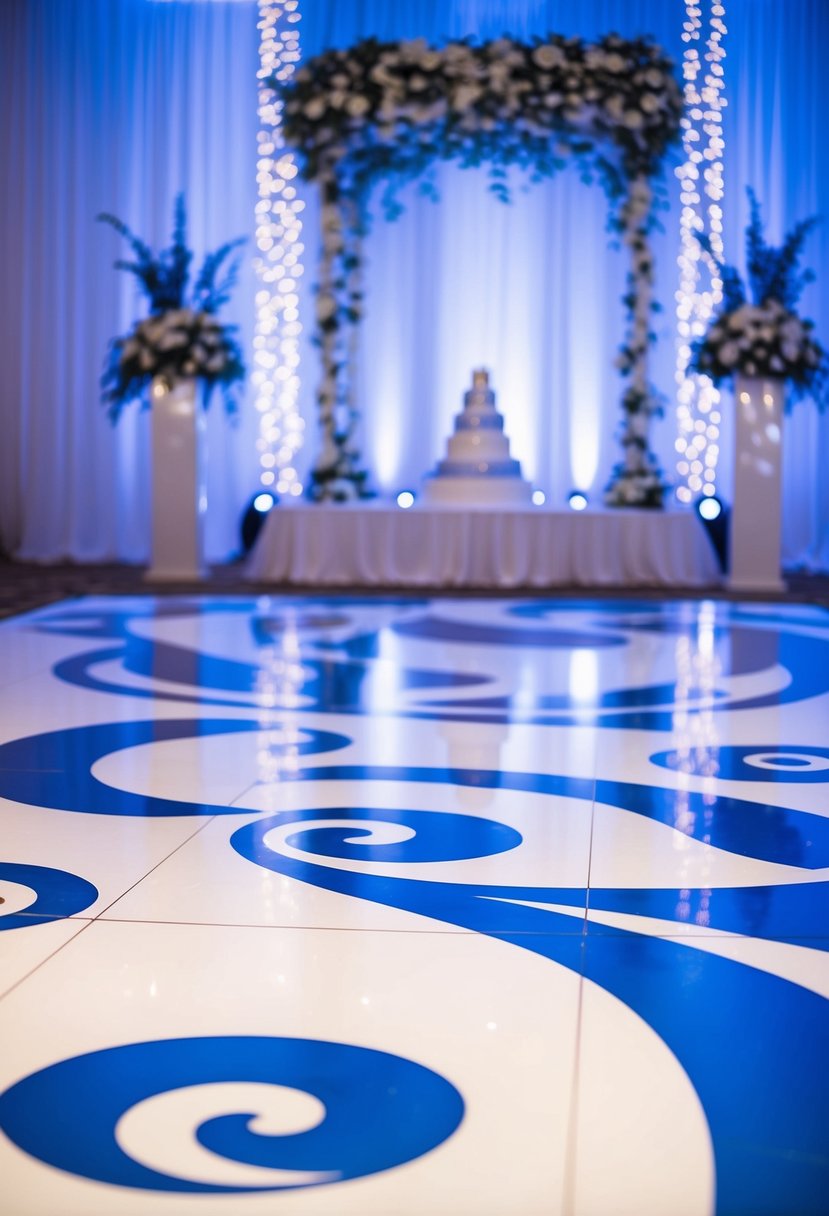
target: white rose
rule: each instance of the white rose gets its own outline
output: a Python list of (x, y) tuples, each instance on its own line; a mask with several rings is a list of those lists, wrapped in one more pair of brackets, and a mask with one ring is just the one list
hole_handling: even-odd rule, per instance
[(643, 111), (647, 113), (655, 113), (660, 107), (660, 102), (652, 93), (646, 93), (641, 96), (639, 103)]
[(546, 44), (542, 44), (534, 49), (532, 53), (532, 59), (537, 66), (543, 69), (550, 69), (560, 62), (561, 56), (560, 50), (556, 47)]
[(369, 101), (365, 96), (359, 95), (354, 95), (349, 98), (346, 104), (346, 110), (349, 115), (354, 118), (359, 118), (365, 115), (371, 109), (371, 105)]
[(430, 50), (421, 56), (419, 63), (422, 70), (429, 72), (436, 70), (440, 66), (441, 60), (441, 56), (439, 52)]
[(643, 115), (638, 110), (626, 110), (623, 116), (624, 125), (629, 129), (634, 130), (639, 128), (643, 125), (644, 121)]
[(606, 56), (605, 61), (605, 66), (608, 71), (615, 73), (619, 73), (625, 70), (626, 61), (620, 54), (613, 52)]
[(189, 335), (185, 332), (181, 330), (173, 329), (163, 335), (158, 342), (158, 349), (165, 352), (187, 346), (189, 339)]
[(799, 348), (794, 344), (786, 342), (781, 343), (781, 353), (786, 362), (793, 363), (797, 362), (799, 355)]
[(728, 368), (733, 367), (737, 362), (739, 355), (739, 349), (736, 343), (732, 342), (727, 342), (718, 350), (718, 361), (724, 366)]
[(325, 112), (327, 107), (325, 99), (319, 95), (311, 99), (305, 106), (303, 112), (306, 117), (313, 121), (319, 120)]
[(728, 329), (734, 332), (742, 332), (751, 321), (749, 305), (743, 305), (727, 317), (727, 325)]
[(453, 108), (459, 111), (463, 111), (467, 109), (475, 103), (480, 97), (483, 91), (476, 85), (461, 85), (455, 92), (453, 96)]

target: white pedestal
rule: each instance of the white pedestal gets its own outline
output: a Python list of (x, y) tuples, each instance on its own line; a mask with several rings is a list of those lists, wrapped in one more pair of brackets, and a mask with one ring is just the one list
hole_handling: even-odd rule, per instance
[(199, 579), (205, 574), (203, 559), (203, 525), (207, 502), (206, 495), (204, 448), (204, 414), (198, 403), (196, 381), (191, 379), (179, 383), (170, 391), (162, 380), (155, 380), (151, 388), (152, 465), (152, 541), (151, 564), (146, 576), (150, 581), (173, 581)]
[(735, 470), (730, 542), (730, 588), (739, 591), (780, 591), (786, 589), (781, 577), (781, 456), (784, 385), (780, 380), (739, 376), (735, 377), (734, 399), (735, 413)]

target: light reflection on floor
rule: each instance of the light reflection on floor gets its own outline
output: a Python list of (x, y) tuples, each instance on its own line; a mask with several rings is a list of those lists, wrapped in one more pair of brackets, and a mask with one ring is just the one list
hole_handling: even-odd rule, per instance
[(219, 1213), (544, 1214), (822, 1213), (829, 1188), (829, 882), (829, 615), (816, 608), (760, 604), (308, 598), (154, 600), (138, 597), (73, 600), (0, 624), (0, 1129), (3, 1214)]

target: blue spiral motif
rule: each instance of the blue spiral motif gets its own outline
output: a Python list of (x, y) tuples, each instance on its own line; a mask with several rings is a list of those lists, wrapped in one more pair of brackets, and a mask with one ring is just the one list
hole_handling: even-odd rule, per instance
[(87, 880), (70, 872), (49, 867), (0, 861), (0, 879), (27, 887), (35, 891), (36, 898), (24, 911), (3, 916), (0, 904), (0, 931), (29, 927), (72, 916), (82, 911), (95, 902), (99, 894), (97, 888)]
[[(379, 824), (401, 826), (410, 833), (406, 839), (390, 843), (372, 840), (374, 828), (317, 824), (293, 832), (285, 837), (285, 843), (306, 853), (347, 860), (379, 863), (453, 861), (490, 856), (514, 849), (523, 842), (521, 834), (510, 826), (495, 821), (472, 816), (417, 810), (335, 807), (324, 810), (298, 811), (289, 821), (296, 821), (345, 818), (352, 822), (369, 821), (374, 825)], [(267, 831), (274, 826), (274, 820), (263, 820)], [(264, 835), (256, 833), (257, 841), (262, 844)]]
[[(352, 857), (352, 840), (361, 829), (338, 829), (341, 850), (326, 823), (328, 809), (287, 812), (237, 828), (230, 840), (234, 848), (252, 862), (300, 882), (413, 913), (498, 938), (572, 970), (619, 998), (654, 1030), (681, 1062), (703, 1105), (711, 1133), (717, 1177), (717, 1211), (725, 1212), (791, 1211), (814, 1216), (824, 1213), (829, 1176), (825, 1129), (829, 1124), (829, 1017), (825, 999), (781, 978), (695, 948), (692, 938), (679, 942), (602, 925), (577, 935), (560, 905), (585, 908), (586, 890), (448, 882), (347, 871), (270, 847), (269, 833), (316, 819), (320, 828), (306, 827), (284, 838), (318, 856)], [(754, 908), (769, 915), (766, 937), (778, 937), (814, 911), (814, 897), (775, 904), (777, 888), (750, 889), (748, 908), (740, 908), (740, 890), (725, 891), (721, 916), (731, 930)], [(678, 893), (637, 891), (590, 889), (590, 906), (654, 916), (676, 906)], [(357, 826), (367, 817), (417, 826), (411, 812), (367, 811), (357, 807), (353, 813)], [(445, 842), (450, 842), (466, 817), (441, 812)], [(716, 927), (720, 901), (713, 892), (711, 927)], [(487, 824), (481, 838), (495, 844), (499, 838)], [(467, 856), (476, 856), (481, 840), (469, 839)], [(798, 1033), (780, 1035), (779, 1026), (798, 1027)]]
[(658, 766), (702, 776), (714, 775), (721, 780), (794, 783), (829, 783), (829, 748), (821, 747), (771, 744), (766, 746), (756, 744), (748, 746), (724, 746), (715, 748), (709, 756), (698, 753), (670, 751), (656, 753), (650, 757), (650, 762)]
[(293, 1189), (298, 1184), (226, 1185), (167, 1175), (140, 1163), (122, 1149), (115, 1134), (119, 1120), (138, 1103), (179, 1088), (221, 1082), (250, 1082), (286, 1086), (314, 1096), (326, 1107), (323, 1120), (310, 1130), (282, 1135), (259, 1134), (250, 1127), (257, 1112), (231, 1113), (204, 1121), (195, 1133), (199, 1143), (226, 1160), (266, 1169), (315, 1172), (326, 1182), (345, 1181), (395, 1167), (433, 1150), (456, 1130), (464, 1114), (463, 1100), (453, 1085), (439, 1074), (411, 1060), (377, 1050), (335, 1042), (292, 1038), (219, 1036), (142, 1042), (101, 1050), (61, 1061), (22, 1079), (0, 1095), (0, 1127), (21, 1150), (58, 1169), (108, 1184), (154, 1191), (197, 1193), (231, 1193)]

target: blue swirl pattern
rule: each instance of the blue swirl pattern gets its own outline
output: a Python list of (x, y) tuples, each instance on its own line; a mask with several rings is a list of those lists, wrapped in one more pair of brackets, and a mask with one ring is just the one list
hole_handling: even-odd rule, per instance
[(295, 1189), (275, 1181), (272, 1186), (226, 1186), (162, 1174), (124, 1153), (115, 1135), (121, 1117), (141, 1101), (176, 1088), (215, 1082), (254, 1082), (285, 1086), (312, 1094), (326, 1107), (322, 1122), (305, 1132), (275, 1136), (258, 1134), (249, 1127), (257, 1112), (241, 1112), (205, 1121), (196, 1134), (203, 1146), (226, 1159), (266, 1168), (311, 1171), (333, 1176), (330, 1181), (343, 1181), (390, 1169), (433, 1150), (456, 1130), (465, 1112), (461, 1096), (449, 1081), (421, 1065), (395, 1055), (349, 1044), (303, 1039), (222, 1036), (151, 1041), (115, 1047), (64, 1060), (32, 1074), (0, 1094), (0, 1127), (19, 1148), (53, 1167), (112, 1185), (155, 1191), (201, 1194), (229, 1194), (247, 1191)]
[[(691, 936), (671, 938), (614, 926), (612, 916), (635, 917), (779, 942), (795, 939), (828, 949), (829, 886), (808, 874), (829, 868), (829, 818), (752, 798), (639, 782), (487, 768), (330, 762), (353, 739), (315, 726), (289, 746), (301, 765), (280, 772), (280, 780), (307, 786), (309, 807), (258, 819), (233, 831), (230, 844), (247, 861), (294, 881), (496, 938), (567, 968), (620, 999), (653, 1029), (680, 1061), (702, 1102), (715, 1150), (717, 1212), (821, 1214), (829, 1188), (829, 1019), (826, 1000), (806, 988), (700, 948)], [(785, 613), (718, 606), (707, 631), (720, 667), (705, 689), (667, 677), (639, 686), (598, 688), (586, 701), (566, 691), (519, 688), (470, 662), (440, 666), (445, 647), (479, 647), (499, 672), (515, 647), (528, 654), (578, 649), (610, 658), (643, 639), (695, 641), (698, 619), (682, 609), (647, 604), (544, 601), (508, 606), (500, 621), (449, 620), (420, 602), (384, 602), (396, 616), (384, 626), (348, 630), (349, 601), (333, 600), (337, 618), (308, 616), (294, 713), (390, 714), (443, 722), (518, 723), (674, 732), (679, 709), (687, 722), (803, 702), (829, 691), (829, 631), (819, 618), (792, 621)], [(0, 1126), (19, 1148), (51, 1165), (100, 1182), (148, 1190), (202, 1193), (283, 1188), (283, 1184), (233, 1187), (169, 1176), (133, 1159), (119, 1144), (114, 1129), (123, 1114), (145, 1100), (179, 1087), (226, 1081), (272, 1083), (305, 1091), (325, 1104), (326, 1119), (308, 1132), (272, 1137), (255, 1132), (248, 1111), (205, 1120), (195, 1135), (215, 1155), (254, 1167), (308, 1171), (341, 1181), (389, 1169), (431, 1151), (460, 1125), (464, 1102), (448, 1080), (410, 1060), (341, 1043), (230, 1036), (130, 1044), (65, 1060), (21, 1080), (0, 1096)], [(418, 877), (394, 867), (495, 857), (522, 847), (522, 835), (506, 822), (448, 811), (313, 805), (315, 788), (329, 782), (421, 783), (549, 797), (552, 815), (562, 798), (614, 807), (669, 829), (719, 851), (779, 867), (770, 884), (692, 889), (497, 885)], [(250, 809), (118, 791), (92, 774), (95, 764), (122, 749), (159, 742), (261, 730), (254, 719), (190, 717), (90, 725), (47, 732), (0, 745), (0, 798), (71, 813), (152, 817), (250, 814)], [(57, 679), (97, 692), (238, 709), (256, 705), (257, 664), (141, 636), (133, 626), (150, 612), (72, 608), (42, 617), (36, 628), (85, 640), (86, 648), (55, 665)], [(792, 743), (656, 751), (649, 756), (653, 767), (708, 778), (713, 758), (719, 780), (773, 782), (778, 801), (786, 785), (829, 781), (829, 749)], [(23, 917), (71, 915), (96, 899), (95, 888), (76, 876), (8, 863), (0, 876), (36, 888), (39, 897)], [(151, 610), (160, 617), (229, 610), (243, 615), (255, 648), (271, 646), (280, 629), (278, 604), (265, 615), (254, 602), (225, 605), (170, 601)], [(431, 666), (390, 665), (383, 649), (389, 637), (427, 647)], [(548, 619), (577, 609), (590, 615), (576, 626)], [(118, 663), (132, 683), (96, 671), (102, 663)], [(609, 923), (573, 922), (587, 910)], [(339, 637), (312, 636), (334, 621)]]
[(83, 911), (98, 899), (98, 890), (90, 881), (70, 872), (45, 866), (0, 861), (0, 883), (4, 880), (30, 888), (36, 892), (36, 899), (18, 914), (0, 915), (0, 931), (30, 927), (71, 916)]

